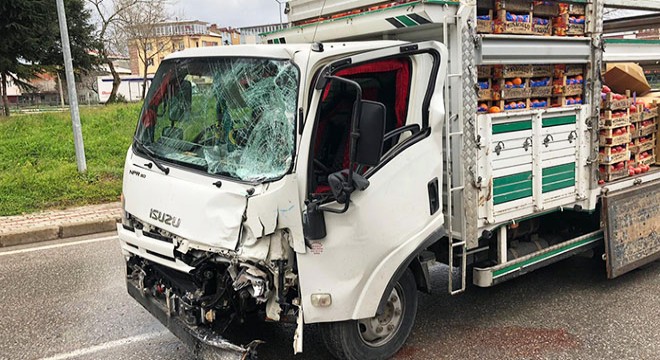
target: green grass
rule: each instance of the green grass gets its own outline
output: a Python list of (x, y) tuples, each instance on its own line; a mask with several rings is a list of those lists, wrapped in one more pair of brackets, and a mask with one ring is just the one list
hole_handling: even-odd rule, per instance
[(40, 210), (101, 203), (111, 201), (118, 201), (121, 191), (123, 166), (126, 153), (132, 139), (140, 109), (140, 104), (120, 104), (104, 107), (81, 108), (81, 119), (88, 171), (82, 175), (78, 173), (77, 169), (70, 116), (69, 112), (47, 113), (28, 115), (18, 115), (7, 118), (0, 118), (0, 216), (28, 213)]

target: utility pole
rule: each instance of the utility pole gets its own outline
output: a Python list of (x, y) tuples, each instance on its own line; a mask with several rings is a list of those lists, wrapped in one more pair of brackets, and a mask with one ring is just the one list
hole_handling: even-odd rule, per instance
[(282, 5), (285, 0), (273, 0), (276, 1), (278, 3), (279, 7), (279, 12), (280, 24), (280, 28), (283, 29), (283, 18)]
[(75, 79), (73, 71), (72, 58), (65, 12), (63, 0), (56, 0), (59, 24), (61, 36), (68, 93), (71, 116), (77, 167), (80, 173), (86, 172), (87, 168), (81, 126), (78, 102), (75, 84)]

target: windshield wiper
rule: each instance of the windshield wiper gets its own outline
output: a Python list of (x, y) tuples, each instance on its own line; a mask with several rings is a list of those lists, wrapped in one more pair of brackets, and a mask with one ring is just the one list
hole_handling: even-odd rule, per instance
[(138, 136), (134, 136), (134, 143), (137, 147), (153, 164), (166, 175), (168, 175), (170, 171), (170, 169), (166, 167), (159, 163), (159, 162), (156, 158), (153, 152), (145, 146), (144, 145), (137, 137)]

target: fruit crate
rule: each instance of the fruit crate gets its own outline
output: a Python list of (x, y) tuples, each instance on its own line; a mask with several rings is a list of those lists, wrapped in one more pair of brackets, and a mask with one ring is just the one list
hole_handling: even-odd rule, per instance
[(553, 88), (552, 83), (552, 78), (548, 77), (543, 78), (535, 78), (529, 79), (529, 84), (531, 88), (531, 97), (551, 97)]
[(488, 78), (492, 77), (492, 66), (486, 65), (479, 65), (481, 66), (477, 66), (477, 75), (479, 79)]
[[(484, 114), (489, 113), (489, 109), (493, 106), (495, 102), (491, 101), (480, 101), (478, 105), (477, 112), (479, 114)], [(499, 106), (499, 102), (497, 102), (498, 104)]]
[(630, 108), (630, 122), (634, 123), (642, 121), (642, 120), (644, 109), (643, 105), (631, 105)]
[(615, 128), (630, 125), (630, 116), (628, 110), (618, 111), (605, 110), (601, 113), (599, 121), (599, 128)]
[(635, 140), (634, 142), (636, 150), (634, 153), (636, 154), (651, 150), (655, 148), (655, 135), (648, 135), (650, 136), (641, 137)]
[[(648, 120), (641, 122), (637, 128), (639, 138), (640, 137), (644, 137), (655, 134), (657, 129), (655, 120), (654, 119), (652, 120)], [(643, 124), (648, 123), (645, 125)]]
[(510, 34), (531, 35), (533, 34), (532, 25), (532, 13), (530, 12), (523, 14), (518, 13), (518, 14), (510, 12), (507, 10), (498, 10), (497, 16), (493, 25), (493, 32), (496, 34)]
[(569, 65), (559, 64), (554, 66), (554, 78), (561, 78), (565, 76), (575, 76), (584, 74), (586, 68), (582, 65)]
[(622, 161), (622, 162), (610, 165), (599, 165), (599, 175), (600, 179), (606, 182), (610, 182), (616, 180), (627, 177), (629, 175), (628, 170), (628, 161)]
[[(617, 94), (611, 93), (607, 93), (601, 103), (601, 109), (612, 110), (618, 110), (629, 109), (632, 104), (632, 100), (629, 98), (631, 93), (627, 92), (626, 96)], [(616, 96), (623, 96), (623, 98), (617, 99)]]
[[(500, 100), (513, 100), (526, 99), (531, 97), (532, 91), (531, 87), (529, 85), (529, 80), (527, 79), (516, 78), (512, 80), (500, 79), (497, 89), (500, 89)], [(520, 81), (520, 84), (516, 83), (516, 80)]]
[(547, 97), (542, 98), (540, 97), (535, 97), (530, 99), (529, 100), (529, 108), (532, 109), (544, 109), (550, 107), (552, 103), (551, 98)]
[(554, 74), (554, 66), (552, 65), (532, 65), (531, 73), (531, 77), (552, 77)]
[(500, 100), (498, 105), (501, 110), (505, 111), (513, 111), (528, 110), (530, 107), (529, 99), (521, 99), (519, 100)]
[(642, 165), (640, 164), (649, 165), (655, 163), (655, 154), (653, 149), (649, 150), (643, 151), (635, 155), (635, 161), (637, 165)]
[(555, 107), (564, 107), (577, 105), (581, 105), (583, 102), (581, 98), (582, 97), (576, 96), (578, 97), (573, 97), (565, 96), (560, 94), (560, 95), (553, 94), (552, 105), (550, 106)]
[(478, 90), (478, 100), (481, 101), (487, 101), (492, 100), (493, 96), (492, 84), (491, 79), (479, 79), (477, 84)]
[(532, 12), (533, 6), (533, 2), (528, 0), (495, 0), (495, 9), (499, 11), (502, 10), (522, 12)]
[(630, 153), (628, 149), (627, 143), (626, 145), (599, 147), (599, 160), (601, 164), (608, 164), (608, 165), (622, 162), (630, 159)]
[(584, 4), (576, 4), (570, 3), (569, 5), (568, 3), (567, 13), (573, 15), (586, 15), (586, 5)]
[(653, 108), (648, 111), (644, 111), (642, 114), (641, 121), (648, 120), (655, 118), (658, 114), (657, 108)]
[(486, 10), (478, 9), (477, 20), (477, 33), (484, 33), (488, 34), (493, 33), (493, 9)]
[(532, 22), (532, 32), (534, 35), (545, 36), (552, 36), (552, 22), (550, 18), (537, 17), (533, 17)]
[(493, 67), (493, 77), (498, 78), (513, 78), (517, 77), (524, 78), (533, 76), (532, 69), (532, 65), (497, 65)]
[(628, 125), (623, 127), (608, 129), (601, 129), (599, 133), (599, 144), (602, 146), (614, 146), (628, 144), (631, 140), (631, 138)]

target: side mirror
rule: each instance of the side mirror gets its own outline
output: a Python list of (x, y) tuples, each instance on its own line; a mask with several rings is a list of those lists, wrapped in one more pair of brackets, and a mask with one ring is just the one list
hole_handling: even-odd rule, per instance
[(361, 113), (358, 122), (358, 129), (359, 135), (356, 145), (355, 157), (354, 161), (359, 164), (369, 166), (375, 166), (379, 164), (382, 155), (385, 132), (386, 116), (386, 108), (384, 104), (377, 102), (365, 100), (361, 100)]

